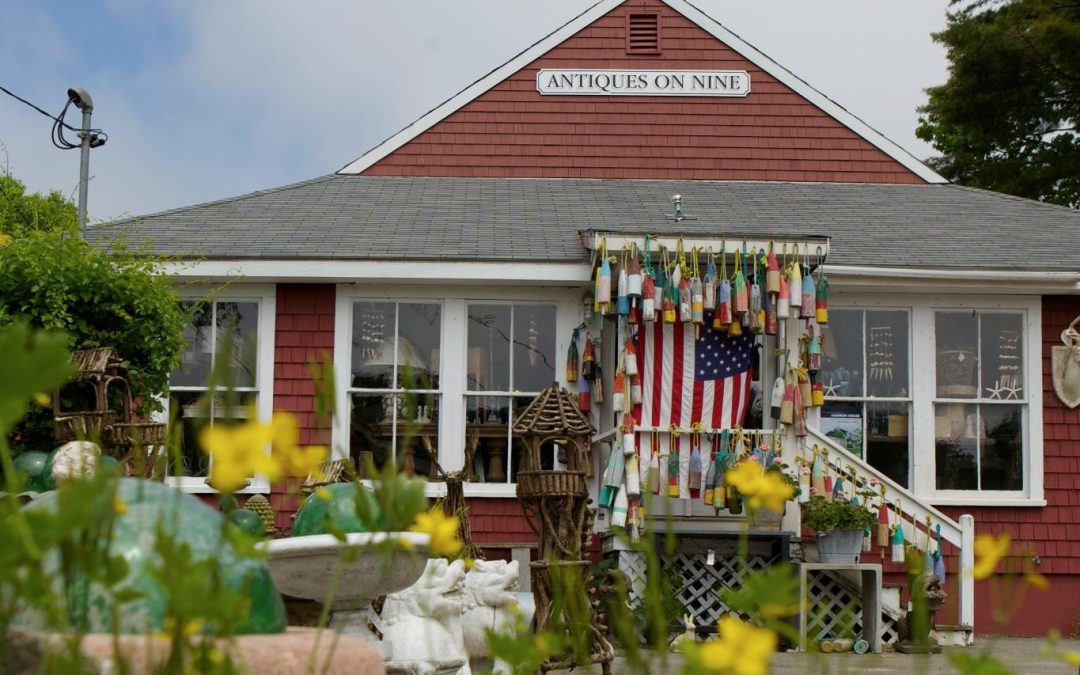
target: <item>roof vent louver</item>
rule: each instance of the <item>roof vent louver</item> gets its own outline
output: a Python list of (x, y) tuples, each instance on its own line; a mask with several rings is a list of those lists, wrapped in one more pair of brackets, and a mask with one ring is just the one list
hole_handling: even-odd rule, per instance
[(627, 18), (627, 31), (626, 54), (642, 54), (655, 55), (661, 52), (659, 17), (659, 13), (628, 13)]

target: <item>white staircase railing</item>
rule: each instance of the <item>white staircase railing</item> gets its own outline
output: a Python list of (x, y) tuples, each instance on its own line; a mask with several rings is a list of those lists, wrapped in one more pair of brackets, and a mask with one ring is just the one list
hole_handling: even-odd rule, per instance
[(906, 540), (917, 544), (919, 539), (925, 541), (927, 518), (935, 526), (940, 525), (940, 536), (958, 549), (960, 564), (959, 577), (959, 624), (961, 628), (974, 631), (974, 579), (972, 572), (974, 565), (974, 518), (970, 515), (962, 515), (958, 522), (922, 500), (860, 458), (850, 453), (812, 425), (808, 425), (807, 445), (817, 445), (828, 450), (826, 459), (835, 473), (847, 476), (854, 475), (864, 480), (875, 478), (884, 490), (885, 501), (904, 519), (904, 535)]

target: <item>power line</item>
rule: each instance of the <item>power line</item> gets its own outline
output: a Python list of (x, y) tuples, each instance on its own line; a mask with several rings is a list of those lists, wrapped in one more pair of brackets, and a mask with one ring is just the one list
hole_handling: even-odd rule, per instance
[[(55, 116), (35, 104), (0, 85), (0, 91), (28, 106), (53, 121), (52, 140), (55, 147), (62, 149), (74, 149), (81, 146), (81, 142), (73, 143), (66, 138), (64, 134), (65, 129), (72, 132), (80, 134), (84, 131), (65, 122), (65, 116), (73, 100), (69, 98), (59, 116)], [(92, 138), (96, 136), (100, 138), (95, 140), (95, 144), (102, 144), (108, 139), (108, 135), (100, 129), (90, 129), (85, 132), (90, 134)]]

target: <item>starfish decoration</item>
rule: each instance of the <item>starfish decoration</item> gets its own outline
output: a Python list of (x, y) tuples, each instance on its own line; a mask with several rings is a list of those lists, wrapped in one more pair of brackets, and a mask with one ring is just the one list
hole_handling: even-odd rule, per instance
[(823, 392), (826, 397), (834, 397), (836, 396), (841, 385), (834, 383), (834, 380), (830, 379), (829, 383), (827, 385), (823, 385)]
[(1007, 392), (1007, 395), (1000, 396), (1002, 398), (1012, 400), (1018, 400), (1022, 399), (1023, 388), (1022, 386), (1012, 387), (1003, 387), (999, 388), (1002, 393)]
[(1007, 387), (1002, 386), (1000, 380), (996, 382), (994, 387), (986, 387), (987, 394), (986, 399), (997, 399), (999, 400), (1005, 398), (1002, 393), (1007, 390)]

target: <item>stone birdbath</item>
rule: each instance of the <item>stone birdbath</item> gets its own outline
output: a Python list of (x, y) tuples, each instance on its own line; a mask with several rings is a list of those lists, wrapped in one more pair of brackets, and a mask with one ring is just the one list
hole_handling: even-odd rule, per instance
[[(374, 533), (348, 533), (344, 542), (329, 534), (315, 534), (268, 541), (261, 545), (267, 553), (271, 573), (279, 591), (290, 596), (324, 602), (335, 574), (340, 575), (332, 606), (329, 627), (341, 633), (361, 637), (377, 648), (385, 660), (393, 659), (392, 646), (378, 637), (369, 627), (369, 622), (378, 627), (381, 622), (371, 605), (375, 598), (405, 589), (415, 583), (425, 571), (430, 535), (410, 532), (378, 532)], [(392, 549), (385, 542), (395, 542)]]

